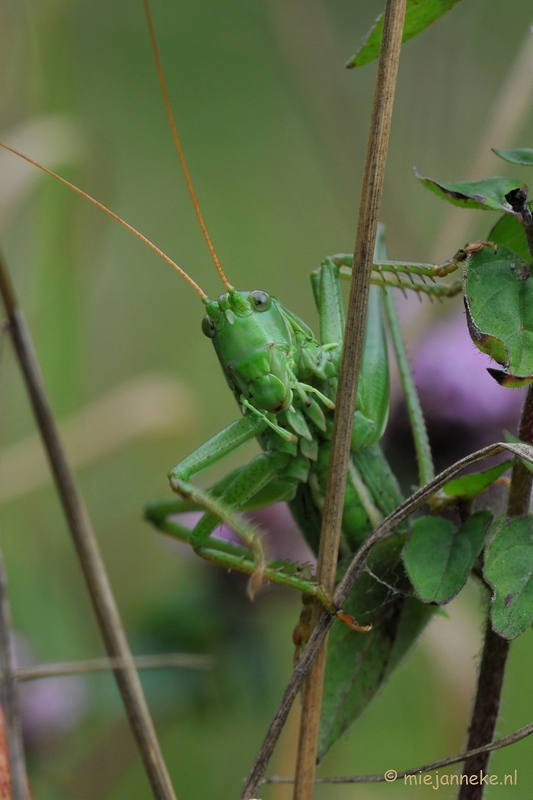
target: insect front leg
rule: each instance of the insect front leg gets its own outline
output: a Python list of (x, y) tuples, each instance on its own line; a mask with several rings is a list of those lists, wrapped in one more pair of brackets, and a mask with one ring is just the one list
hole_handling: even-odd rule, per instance
[(201, 508), (207, 512), (190, 534), (189, 541), (196, 550), (203, 546), (215, 528), (222, 522), (233, 530), (254, 555), (255, 570), (250, 583), (249, 591), (252, 595), (261, 583), (266, 561), (260, 535), (255, 528), (244, 520), (234, 515), (233, 511), (243, 505), (269, 482), (275, 473), (275, 466), (266, 458), (257, 457), (247, 468), (233, 474), (233, 480), (226, 480), (217, 492), (205, 491), (191, 483), (190, 479), (259, 435), (265, 429), (262, 421), (244, 416), (217, 434), (187, 457), (168, 473), (171, 489), (183, 499), (177, 505), (152, 503), (147, 510), (147, 516), (158, 525), (163, 515)]
[[(261, 508), (283, 500), (290, 501), (295, 495), (300, 482), (307, 477), (306, 459), (294, 459), (279, 451), (263, 452), (248, 464), (235, 470), (207, 491), (200, 489), (190, 482), (190, 478), (244, 443), (263, 430), (263, 423), (245, 417), (222, 431), (177, 465), (169, 474), (171, 487), (182, 499), (175, 501), (154, 501), (147, 506), (146, 515), (159, 529), (188, 542), (200, 556), (223, 566), (251, 574), (248, 593), (252, 598), (264, 578), (290, 587), (316, 598), (330, 614), (337, 616), (345, 625), (358, 632), (367, 632), (370, 626), (360, 626), (352, 616), (335, 607), (330, 597), (318, 583), (308, 576), (308, 571), (300, 565), (283, 562), (267, 562), (262, 544), (260, 531), (234, 512)], [(169, 518), (172, 514), (203, 509), (206, 513), (193, 529), (189, 530)], [(214, 539), (211, 535), (221, 522), (235, 531), (245, 547)]]
[(234, 512), (261, 507), (293, 497), (300, 477), (291, 460), (280, 451), (262, 453), (247, 465), (233, 472), (210, 490), (203, 490), (191, 483), (191, 478), (260, 434), (266, 426), (262, 421), (254, 418), (244, 417), (223, 430), (187, 457), (169, 472), (169, 480), (172, 490), (183, 499), (176, 502), (151, 503), (147, 509), (147, 517), (161, 528), (167, 515), (192, 510), (203, 510), (207, 512), (192, 530), (183, 535), (199, 555), (204, 556), (207, 548), (212, 561), (212, 549), (208, 545), (212, 532), (222, 523), (232, 529), (253, 556), (254, 567), (248, 589), (249, 596), (253, 596), (261, 584), (267, 563), (260, 532), (251, 524)]
[(277, 480), (286, 458), (278, 452), (261, 453), (248, 464), (233, 473), (231, 481), (225, 480), (223, 488), (218, 487), (215, 493), (202, 490), (181, 478), (177, 468), (171, 472), (170, 481), (173, 491), (203, 507), (207, 513), (202, 518), (191, 533), (191, 544), (199, 554), (208, 541), (212, 532), (223, 522), (232, 529), (253, 554), (255, 563), (255, 569), (251, 577), (248, 588), (248, 594), (252, 598), (261, 585), (267, 564), (260, 531), (241, 517), (234, 515), (236, 511), (248, 509), (256, 505), (263, 506), (292, 497), (296, 489), (295, 481)]

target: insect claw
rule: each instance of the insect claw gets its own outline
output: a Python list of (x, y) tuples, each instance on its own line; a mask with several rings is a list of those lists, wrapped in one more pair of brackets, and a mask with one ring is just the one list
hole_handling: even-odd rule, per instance
[(261, 562), (256, 568), (251, 575), (247, 586), (246, 593), (249, 599), (252, 601), (254, 600), (255, 596), (261, 587), (263, 583), (263, 578), (265, 566), (264, 562)]
[(337, 618), (350, 628), (350, 629), (360, 633), (369, 633), (372, 629), (372, 625), (360, 625), (354, 617), (346, 612), (338, 610), (336, 614)]

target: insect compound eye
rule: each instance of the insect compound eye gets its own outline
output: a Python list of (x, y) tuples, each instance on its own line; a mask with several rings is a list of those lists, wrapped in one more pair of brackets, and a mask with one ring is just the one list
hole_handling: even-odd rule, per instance
[(214, 324), (209, 315), (205, 315), (202, 320), (202, 325), (201, 323), (202, 330), (205, 336), (209, 338), (214, 338), (216, 334), (216, 329)]
[(252, 306), (256, 311), (260, 312), (265, 311), (269, 308), (271, 303), (271, 299), (269, 295), (265, 292), (260, 290), (256, 290), (249, 293), (248, 298)]

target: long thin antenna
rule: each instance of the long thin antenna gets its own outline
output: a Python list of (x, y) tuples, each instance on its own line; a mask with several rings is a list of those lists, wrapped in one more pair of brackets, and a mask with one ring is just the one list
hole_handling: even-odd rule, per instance
[(216, 268), (225, 287), (229, 292), (233, 289), (224, 272), (209, 235), (192, 182), (181, 144), (171, 106), (163, 70), (150, 9), (149, 0), (143, 0), (149, 33), (161, 90), (175, 145), (187, 185), (201, 229)]
[(171, 259), (145, 236), (119, 216), (90, 195), (82, 190), (72, 183), (51, 170), (15, 149), (5, 144), (0, 142), (1, 147), (26, 161), (60, 182), (81, 196), (106, 213), (122, 225), (136, 236), (170, 265), (174, 270), (180, 274), (199, 295), (202, 300), (206, 299), (207, 295), (193, 279)]

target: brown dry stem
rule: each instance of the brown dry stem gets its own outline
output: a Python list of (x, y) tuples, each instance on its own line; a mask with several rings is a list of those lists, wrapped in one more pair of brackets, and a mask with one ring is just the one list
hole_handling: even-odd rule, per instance
[(9, 764), (11, 783), (11, 791), (13, 800), (28, 800), (28, 786), (20, 714), (18, 689), (13, 672), (13, 666), (15, 659), (10, 606), (6, 574), (2, 555), (0, 553), (0, 672), (2, 683), (0, 688), (1, 704), (4, 713), (9, 756)]
[(4, 260), (0, 255), (0, 290), (9, 322), (9, 330), (48, 458), (69, 528), (82, 568), (97, 621), (109, 656), (121, 659), (121, 666), (115, 667), (114, 672), (133, 734), (137, 742), (154, 797), (158, 800), (176, 800), (151, 717), (142, 689), (99, 547), (90, 522), (86, 508), (59, 436), (56, 422), (49, 401), (44, 382), (21, 310), (18, 304)]
[[(362, 353), (374, 251), (391, 123), (405, 12), (406, 0), (388, 0), (385, 12), (385, 18), (360, 204), (354, 255), (354, 262), (332, 438), (331, 453), (322, 519), (320, 546), (318, 558), (317, 579), (329, 594), (334, 588), (352, 431)], [(327, 636), (313, 664), (306, 683), (303, 701), (294, 793), (294, 800), (310, 800), (313, 790), (323, 689), (326, 665)], [(315, 624), (320, 612), (315, 606)]]
[[(511, 643), (492, 630), (490, 612), (488, 612), (484, 645), (481, 661), (476, 694), (469, 731), (467, 749), (471, 750), (491, 743), (498, 716), (506, 664)], [(528, 514), (533, 479), (533, 475), (522, 461), (516, 461), (512, 472), (507, 511), (508, 519)], [(530, 386), (525, 401), (518, 433), (520, 440), (529, 443), (533, 443), (533, 387)], [(469, 776), (482, 772), (486, 773), (490, 756), (490, 750), (470, 758), (465, 762), (462, 775)], [(484, 785), (462, 784), (458, 800), (482, 800)]]

